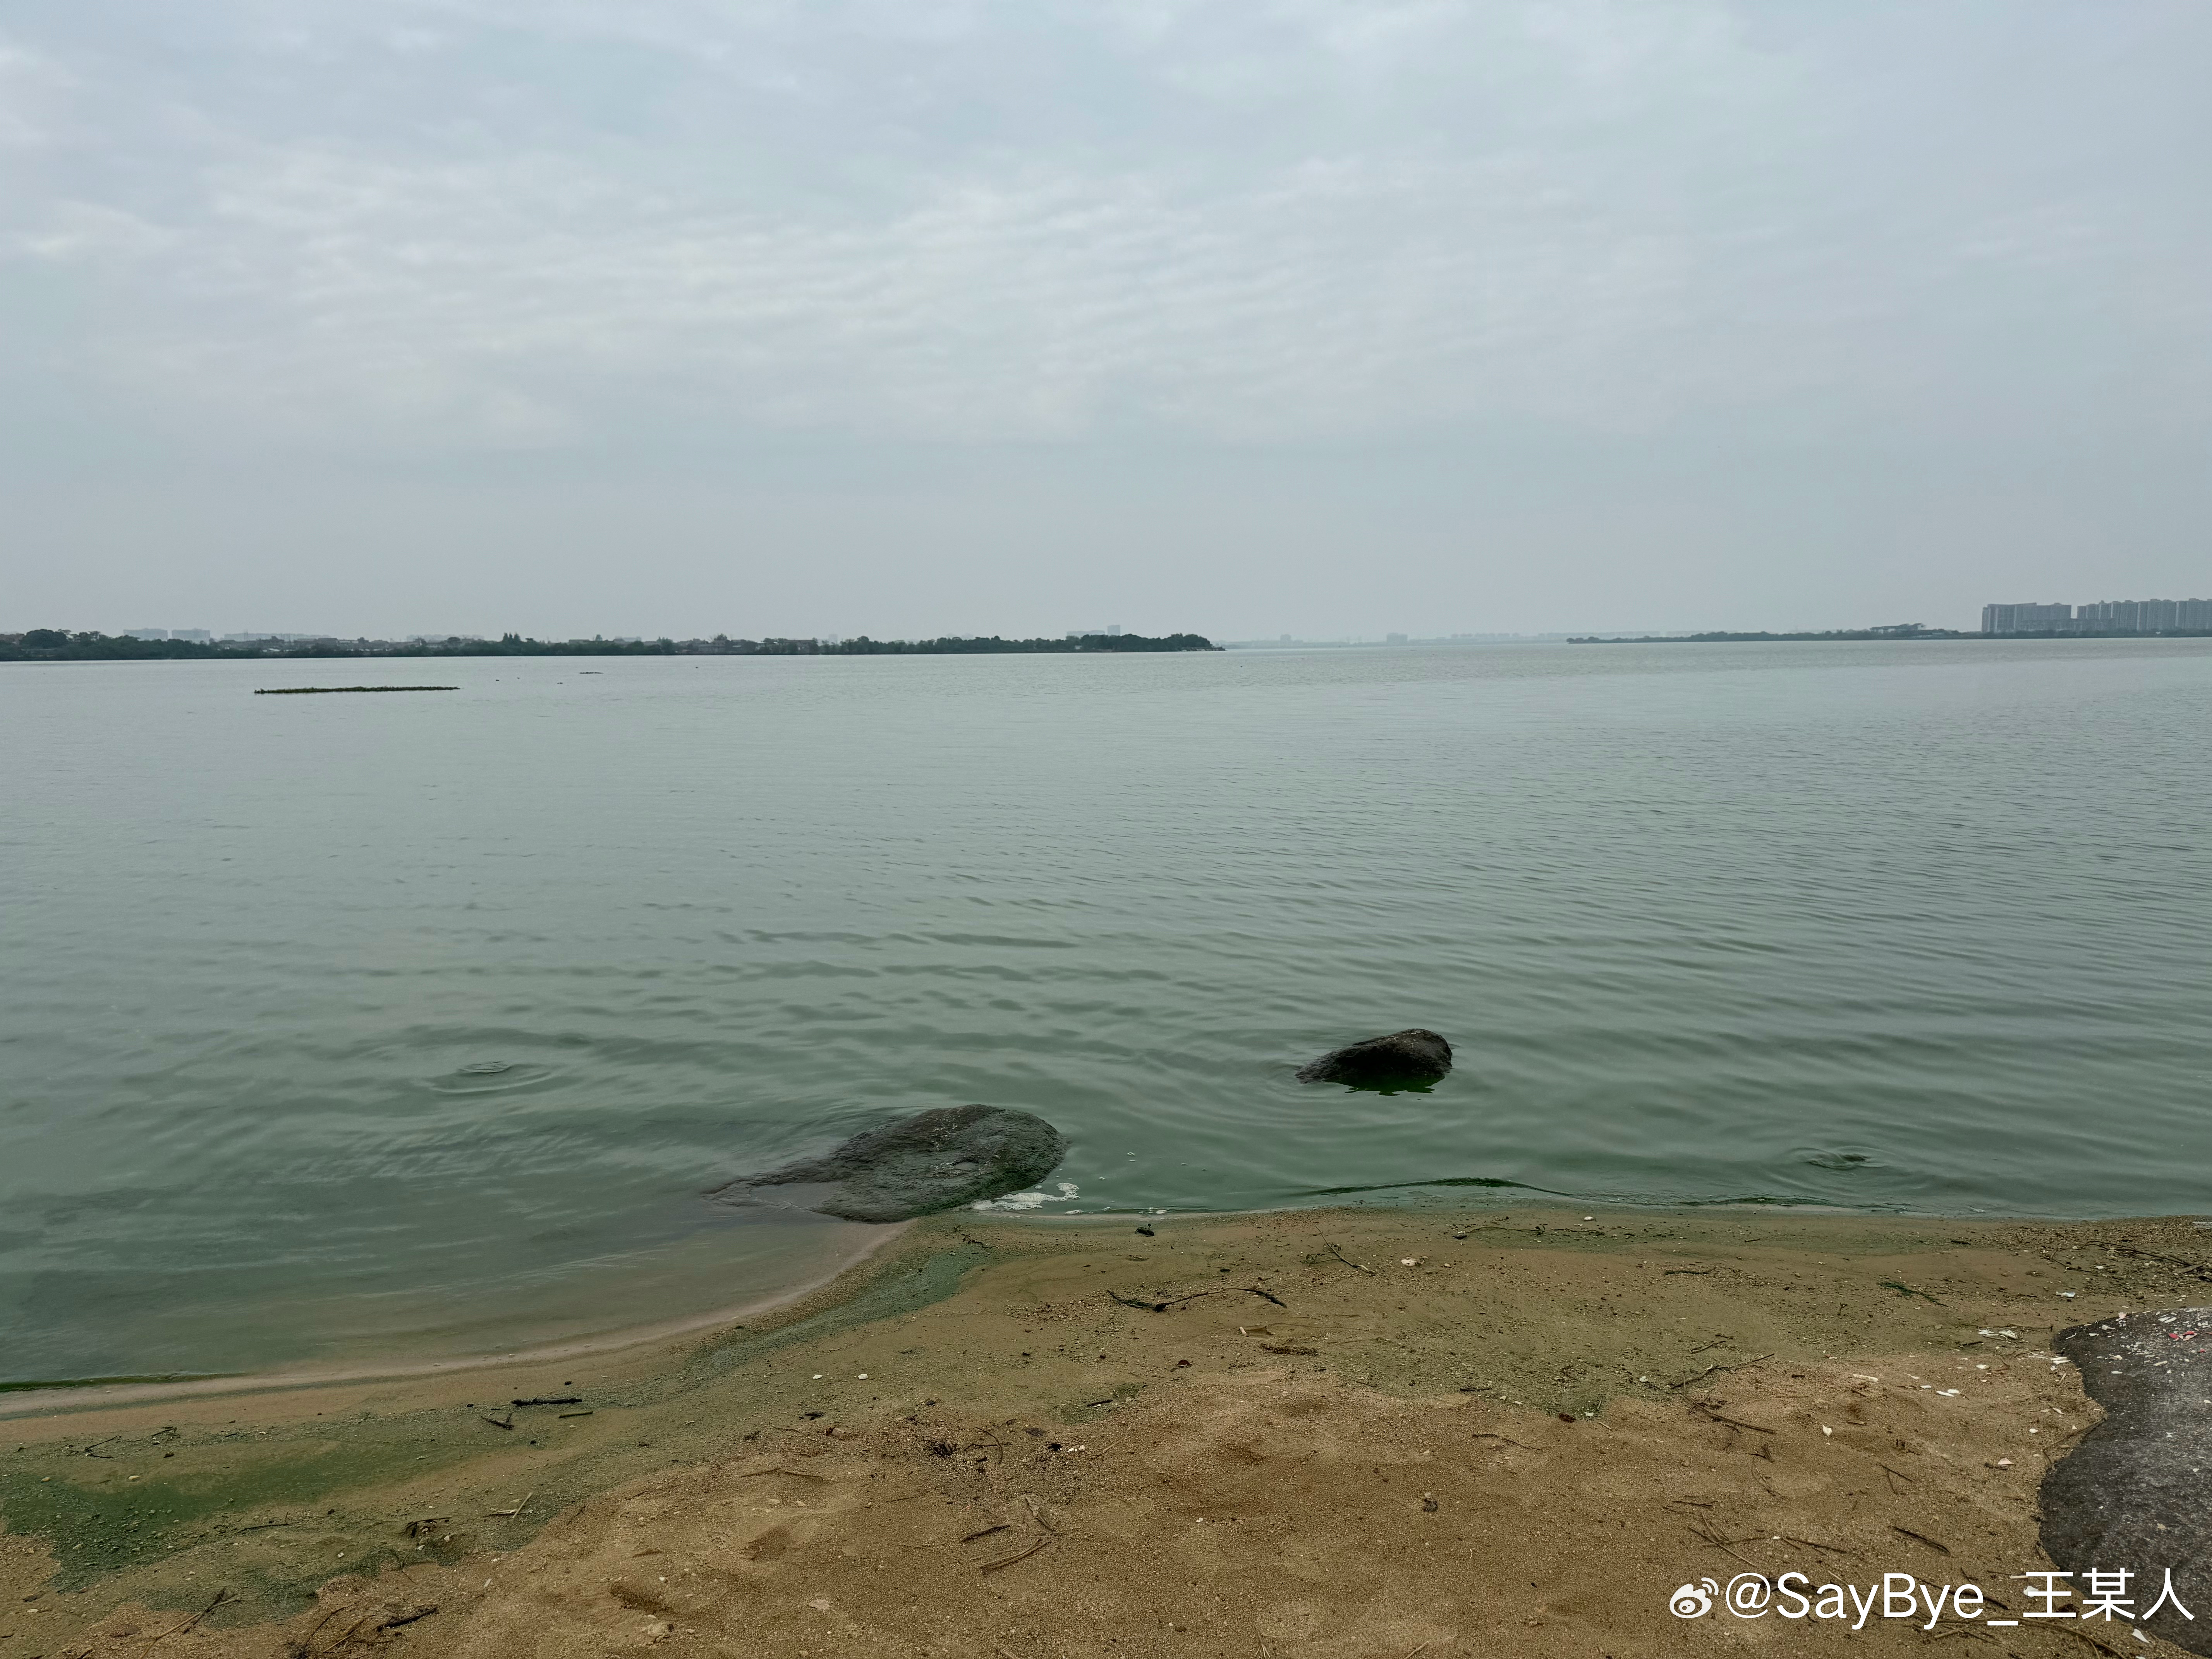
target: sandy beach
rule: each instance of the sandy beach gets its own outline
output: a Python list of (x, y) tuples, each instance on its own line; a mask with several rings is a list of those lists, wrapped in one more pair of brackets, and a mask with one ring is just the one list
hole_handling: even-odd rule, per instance
[(923, 1222), (826, 1288), (744, 1324), (586, 1354), (404, 1378), (75, 1405), (11, 1395), (0, 1465), (0, 1659), (258, 1658), (386, 1650), (476, 1659), (605, 1659), (605, 1655), (1240, 1656), (1273, 1659), (1820, 1650), (1966, 1639), (2018, 1654), (2170, 1651), (2118, 1624), (1993, 1629), (1968, 1620), (1678, 1619), (1668, 1607), (1676, 1587), (1751, 1571), (1867, 1586), (1895, 1571), (2016, 1598), (2018, 1575), (2049, 1566), (2037, 1543), (2037, 1485), (2098, 1414), (2049, 1345), (2055, 1330), (2116, 1312), (2196, 1300), (2204, 1235), (2189, 1219), (2056, 1224), (1881, 1219), (1774, 1210), (1465, 1212), (1408, 1208), (1250, 1215), (1048, 1224), (963, 1214)]

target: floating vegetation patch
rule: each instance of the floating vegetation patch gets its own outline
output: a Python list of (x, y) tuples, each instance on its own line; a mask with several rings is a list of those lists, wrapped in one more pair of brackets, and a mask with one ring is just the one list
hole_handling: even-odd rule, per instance
[(1544, 1193), (1554, 1196), (1570, 1197), (1573, 1194), (1502, 1178), (1486, 1177), (1441, 1177), (1431, 1179), (1369, 1185), (1327, 1187), (1304, 1190), (1301, 1195), (1316, 1196), (1396, 1190), (1422, 1187), (1466, 1187), (1515, 1189)]
[(1794, 1206), (1804, 1205), (1811, 1201), (1801, 1197), (1753, 1194), (1744, 1195), (1683, 1199), (1678, 1201), (1685, 1208), (1718, 1206)]
[(153, 1375), (113, 1376), (64, 1379), (0, 1381), (0, 1393), (142, 1384), (161, 1384), (209, 1380), (233, 1373), (175, 1373)]
[(424, 691), (447, 691), (459, 690), (458, 686), (441, 685), (410, 685), (406, 686), (372, 686), (313, 687), (257, 689), (254, 696), (362, 694)]
[(1880, 1162), (1865, 1154), (1831, 1151), (1821, 1151), (1808, 1155), (1802, 1160), (1808, 1164), (1825, 1170), (1847, 1171), (1884, 1167)]

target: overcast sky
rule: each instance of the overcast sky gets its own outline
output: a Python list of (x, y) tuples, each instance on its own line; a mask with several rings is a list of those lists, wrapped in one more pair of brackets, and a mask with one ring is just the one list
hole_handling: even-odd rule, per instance
[(1032, 633), (1107, 623), (1232, 637), (1638, 626), (1971, 625), (1983, 601), (2212, 594), (2212, 8), (2200, 0), (10, 0), (0, 20), (0, 625), (338, 631)]

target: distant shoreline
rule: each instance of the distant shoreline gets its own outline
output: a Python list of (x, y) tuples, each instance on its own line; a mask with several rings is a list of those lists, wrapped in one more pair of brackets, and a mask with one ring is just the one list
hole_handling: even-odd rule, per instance
[(245, 660), (398, 658), (713, 655), (786, 656), (912, 654), (1038, 654), (1207, 652), (1223, 649), (1201, 635), (1181, 633), (1159, 637), (1119, 633), (1009, 640), (997, 635), (908, 641), (786, 639), (599, 639), (544, 641), (509, 634), (495, 641), (451, 636), (443, 641), (308, 640), (287, 641), (221, 643), (33, 629), (20, 634), (0, 634), (0, 661)]
[(1940, 640), (2008, 641), (2124, 640), (2212, 637), (2212, 629), (2063, 631), (1991, 634), (1972, 631), (1926, 629), (1916, 627), (1801, 632), (1708, 632), (1686, 635), (1607, 635), (1572, 636), (1565, 642), (1572, 644), (1828, 641), (1883, 641)]
[[(1712, 631), (1682, 634), (1551, 635), (1468, 640), (1232, 641), (1224, 645), (1193, 633), (1160, 636), (1091, 635), (1071, 638), (948, 637), (920, 641), (769, 639), (538, 641), (510, 635), (496, 641), (452, 637), (441, 641), (323, 641), (269, 644), (199, 642), (46, 630), (0, 635), (0, 662), (286, 660), (548, 657), (789, 656), (1154, 653), (1278, 648), (1375, 648), (1472, 644), (1596, 644), (1964, 641), (2135, 640), (2212, 638), (2209, 629), (2057, 631), (1996, 634), (1914, 627), (1814, 631)], [(40, 634), (58, 639), (59, 643), (27, 643)]]

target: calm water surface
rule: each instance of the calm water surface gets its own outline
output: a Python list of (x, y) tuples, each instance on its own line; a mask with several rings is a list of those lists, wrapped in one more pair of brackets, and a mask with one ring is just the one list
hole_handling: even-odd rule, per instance
[[(672, 1317), (741, 1301), (819, 1267), (847, 1230), (717, 1216), (700, 1189), (916, 1108), (978, 1100), (1036, 1109), (1070, 1133), (1065, 1210), (1212, 1209), (1315, 1201), (1329, 1188), (1530, 1202), (1513, 1188), (1404, 1186), (1449, 1177), (1641, 1201), (1771, 1200), (1936, 1212), (2076, 1215), (2212, 1209), (2211, 641), (1358, 649), (1179, 657), (17, 665), (0, 669), (0, 1378), (213, 1370), (404, 1351), (460, 1352)], [(1460, 1068), (1432, 1093), (1383, 1097), (1295, 1085), (1291, 1068), (1338, 1042), (1418, 1023), (1454, 1039)], [(459, 685), (438, 695), (256, 699), (256, 685), (423, 682)]]

